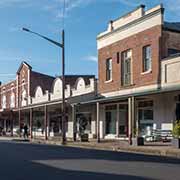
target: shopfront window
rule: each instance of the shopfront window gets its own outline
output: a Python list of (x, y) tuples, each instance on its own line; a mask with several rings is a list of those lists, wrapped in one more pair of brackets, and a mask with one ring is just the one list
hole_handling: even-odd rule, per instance
[(120, 104), (119, 107), (119, 135), (127, 135), (128, 131), (128, 105), (126, 104)]
[(147, 131), (151, 129), (152, 129), (153, 125), (153, 101), (142, 101), (144, 102), (139, 102), (138, 107), (138, 114), (139, 122), (140, 132), (143, 134), (147, 134)]
[(76, 116), (77, 124), (77, 128), (79, 133), (82, 134), (87, 133), (91, 133), (91, 113), (78, 113)]
[(116, 127), (117, 111), (117, 105), (112, 105), (110, 106), (106, 106), (105, 112), (106, 120), (106, 134), (116, 134)]

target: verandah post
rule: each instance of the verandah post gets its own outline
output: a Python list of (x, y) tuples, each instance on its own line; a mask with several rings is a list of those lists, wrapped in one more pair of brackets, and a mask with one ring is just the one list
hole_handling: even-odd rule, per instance
[(97, 101), (96, 106), (97, 112), (96, 110), (97, 114), (97, 141), (99, 144), (100, 140), (100, 116), (99, 105), (99, 101), (98, 103)]

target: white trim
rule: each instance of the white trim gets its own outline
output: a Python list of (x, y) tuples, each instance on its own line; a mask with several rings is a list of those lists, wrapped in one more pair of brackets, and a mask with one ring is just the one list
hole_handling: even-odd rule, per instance
[(107, 81), (105, 81), (105, 83), (109, 83), (114, 81), (111, 79)]
[(149, 69), (149, 70), (142, 72), (141, 71), (141, 75), (143, 75), (147, 74), (152, 73), (152, 69)]
[(101, 93), (102, 96), (109, 97), (124, 95), (132, 94), (134, 93), (138, 93), (146, 91), (157, 90), (158, 86), (159, 85), (155, 84), (153, 85), (143, 86), (135, 88), (125, 89), (124, 90), (122, 89), (118, 91), (116, 91), (105, 93)]
[(99, 35), (97, 41), (97, 48), (98, 50), (109, 45), (114, 43), (131, 36), (146, 30), (156, 26), (158, 25), (162, 25), (163, 23), (163, 15), (161, 11), (157, 11), (155, 15), (154, 13), (152, 16), (138, 20), (140, 21), (132, 24), (132, 25), (122, 28), (124, 27), (117, 29), (111, 33), (110, 34), (106, 33), (105, 34), (107, 35), (103, 36)]

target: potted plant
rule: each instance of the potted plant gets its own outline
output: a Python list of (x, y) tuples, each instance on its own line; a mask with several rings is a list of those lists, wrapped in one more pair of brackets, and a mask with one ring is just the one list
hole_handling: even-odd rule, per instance
[(174, 125), (173, 130), (173, 137), (175, 138), (172, 139), (172, 143), (173, 147), (178, 148), (180, 148), (180, 120), (177, 120)]
[(133, 137), (131, 138), (132, 140), (131, 141), (131, 145), (134, 146), (140, 146), (144, 145), (144, 138), (140, 136), (139, 137), (138, 130), (139, 129), (134, 128), (133, 133)]
[(81, 134), (80, 138), (81, 136), (81, 142), (88, 142), (89, 138), (89, 135), (86, 133), (82, 133), (84, 134)]

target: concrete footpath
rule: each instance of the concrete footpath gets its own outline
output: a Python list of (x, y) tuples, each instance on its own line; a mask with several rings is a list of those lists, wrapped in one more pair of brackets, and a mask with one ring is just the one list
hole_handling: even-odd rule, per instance
[[(136, 153), (152, 155), (163, 156), (167, 157), (178, 158), (180, 159), (180, 149), (176, 149), (171, 146), (171, 143), (147, 143), (143, 146), (139, 146), (135, 147), (131, 146), (126, 142), (128, 141), (102, 141), (99, 143), (98, 143), (95, 141), (85, 142), (81, 142), (77, 141), (77, 142), (68, 141), (66, 145), (66, 146), (83, 148), (101, 150), (106, 150), (120, 152), (125, 152)], [(33, 139), (32, 142), (35, 143), (46, 144), (57, 145), (61, 145), (61, 143), (60, 139), (58, 140), (47, 140)]]
[[(175, 158), (179, 158), (180, 160), (180, 149), (176, 149), (171, 146), (171, 143), (147, 143), (143, 146), (139, 146), (135, 147), (128, 145), (129, 144), (125, 141), (102, 141), (99, 143), (98, 143), (95, 141), (86, 142), (82, 142), (76, 141), (78, 142), (68, 141), (65, 146), (74, 147), (84, 148), (91, 149), (102, 150), (106, 150), (120, 152), (127, 152), (144, 154), (162, 156)], [(37, 144), (57, 145), (60, 145), (61, 147), (61, 139), (49, 140), (40, 139), (24, 140), (23, 138), (15, 137), (0, 137), (0, 141), (8, 141), (23, 142), (27, 142)]]

